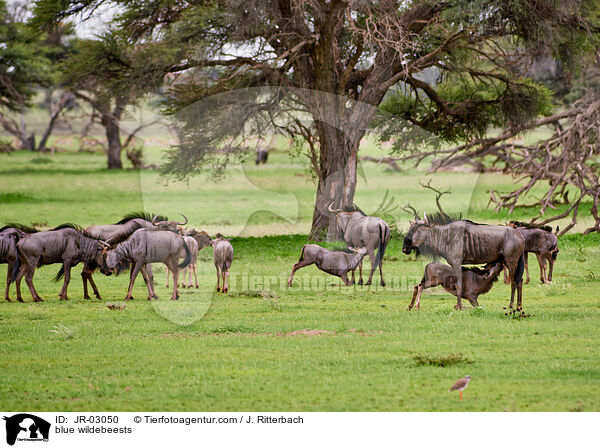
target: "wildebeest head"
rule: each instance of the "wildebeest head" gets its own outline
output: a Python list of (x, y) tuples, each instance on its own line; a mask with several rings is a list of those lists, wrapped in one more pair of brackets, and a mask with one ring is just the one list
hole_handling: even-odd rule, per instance
[(114, 272), (115, 268), (116, 269), (120, 262), (120, 257), (118, 253), (114, 250), (111, 250), (107, 252), (105, 260), (104, 265), (109, 270)]
[(359, 254), (361, 256), (361, 260), (367, 253), (369, 248), (365, 247), (357, 248), (352, 247), (348, 247), (348, 249), (355, 253)]
[(352, 218), (353, 214), (358, 213), (364, 216), (364, 213), (357, 209), (332, 209), (333, 202), (328, 206), (328, 211), (334, 214), (336, 218), (337, 227), (342, 233), (347, 227), (349, 222)]
[(188, 223), (188, 219), (184, 214), (180, 213), (185, 219), (185, 222), (181, 223), (176, 221), (157, 221), (158, 215), (155, 215), (152, 220), (152, 224), (158, 226), (160, 230), (168, 230), (177, 233), (181, 235), (182, 227)]
[(404, 238), (402, 252), (408, 255), (414, 250), (416, 251), (417, 255), (419, 255), (419, 246), (423, 244), (423, 234), (419, 230), (424, 227), (428, 225), (427, 217), (424, 212), (424, 219), (419, 219), (418, 215), (414, 216), (418, 219), (414, 222), (410, 222), (410, 227)]

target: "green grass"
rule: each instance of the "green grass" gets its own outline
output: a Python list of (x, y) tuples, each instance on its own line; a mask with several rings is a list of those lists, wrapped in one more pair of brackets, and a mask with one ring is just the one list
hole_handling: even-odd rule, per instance
[[(224, 181), (216, 184), (201, 177), (165, 187), (154, 172), (108, 172), (101, 154), (63, 153), (45, 155), (52, 163), (35, 162), (40, 157), (24, 151), (0, 156), (0, 219), (50, 227), (69, 220), (84, 225), (113, 222), (131, 210), (156, 210), (174, 217), (179, 210), (188, 215), (191, 226), (232, 236), (235, 253), (228, 296), (213, 293), (216, 281), (210, 248), (201, 253), (198, 264), (200, 289), (182, 290), (180, 302), (168, 302), (170, 291), (164, 285), (164, 267), (154, 266), (159, 300), (148, 304), (143, 280), (139, 277), (134, 290), (135, 299), (121, 311), (108, 309), (105, 304), (124, 298), (129, 276), (95, 277), (105, 300), (83, 301), (79, 267), (74, 269), (67, 303), (57, 300), (60, 285), (50, 281), (60, 266), (41, 267), (33, 280), (45, 303), (34, 304), (24, 284), (25, 304), (0, 302), (0, 407), (7, 410), (55, 411), (104, 410), (240, 411), (255, 410), (308, 411), (459, 411), (600, 411), (600, 236), (575, 234), (563, 237), (553, 285), (538, 285), (535, 257), (530, 257), (532, 283), (524, 287), (526, 318), (518, 319), (505, 315), (510, 291), (501, 281), (479, 301), (484, 308), (453, 311), (454, 298), (437, 289), (423, 295), (420, 311), (406, 312), (413, 286), (421, 277), (425, 261), (402, 255), (400, 237), (392, 239), (383, 263), (388, 287), (341, 287), (339, 280), (310, 267), (298, 271), (293, 289), (284, 286), (292, 264), (296, 262), (310, 226), (315, 187), (304, 174), (304, 166), (281, 151), (273, 153), (267, 166), (255, 167), (252, 160), (234, 169)], [(423, 210), (434, 210), (434, 197), (418, 185), (429, 176), (422, 172), (393, 173), (367, 163), (357, 191), (357, 203), (368, 212), (375, 210), (387, 189), (401, 205), (409, 201)], [(496, 174), (482, 177), (457, 172), (432, 175), (434, 185), (449, 186), (453, 194), (444, 198), (446, 208), (485, 222), (503, 222), (508, 218), (485, 208), (487, 187), (510, 188), (513, 179)], [(447, 389), (465, 373), (474, 377), (461, 402)], [(395, 211), (399, 229), (406, 229), (409, 216)], [(151, 157), (159, 158), (159, 147), (149, 149)], [(6, 275), (6, 265), (0, 265), (0, 279)], [(301, 330), (323, 330), (310, 336)], [(515, 217), (527, 218), (525, 209)]]

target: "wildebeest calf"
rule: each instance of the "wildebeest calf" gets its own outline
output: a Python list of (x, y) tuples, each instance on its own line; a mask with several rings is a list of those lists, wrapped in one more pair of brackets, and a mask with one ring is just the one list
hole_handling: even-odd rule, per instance
[[(552, 233), (552, 227), (525, 223), (518, 221), (512, 221), (507, 226), (517, 229), (525, 239), (524, 259), (525, 261), (526, 283), (530, 283), (530, 278), (528, 270), (528, 254), (533, 253), (536, 255), (540, 269), (540, 279), (541, 283), (545, 283), (552, 282), (553, 268), (559, 251), (558, 247), (557, 228), (556, 233)], [(507, 282), (506, 270), (504, 273), (504, 282)], [(548, 264), (548, 272), (546, 275), (546, 261)]]
[[(487, 293), (491, 288), (503, 268), (503, 259), (487, 264), (484, 269), (462, 267), (462, 298), (469, 300), (473, 307), (479, 306), (477, 299), (479, 295)], [(452, 267), (442, 263), (431, 263), (426, 266), (423, 278), (419, 284), (415, 286), (412, 299), (407, 309), (410, 310), (414, 307), (419, 308), (420, 304), (420, 298), (423, 290), (429, 288), (441, 285), (446, 291), (455, 296), (457, 295), (457, 280), (454, 274)]]
[[(302, 249), (300, 258), (298, 262), (294, 264), (288, 280), (288, 286), (292, 286), (293, 276), (298, 269), (314, 264), (321, 270), (330, 274), (340, 277), (347, 286), (354, 284), (354, 271), (367, 253), (368, 249), (365, 246), (359, 249), (349, 248), (350, 252), (340, 251), (333, 251), (326, 249), (314, 244), (305, 244)], [(348, 279), (347, 273), (352, 270), (352, 282)]]
[[(217, 272), (217, 292), (221, 291), (224, 293), (228, 293), (228, 281), (230, 273), (230, 268), (233, 258), (233, 248), (230, 242), (219, 233), (212, 241), (214, 262)], [(222, 279), (222, 290), (220, 283)]]

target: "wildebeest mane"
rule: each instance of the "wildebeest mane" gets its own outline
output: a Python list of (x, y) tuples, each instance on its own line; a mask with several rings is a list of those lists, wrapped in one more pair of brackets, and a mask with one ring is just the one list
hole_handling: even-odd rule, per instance
[(76, 224), (72, 223), (64, 223), (60, 225), (48, 230), (53, 231), (70, 228), (76, 231), (85, 237), (99, 241), (105, 241), (98, 237), (90, 234), (82, 227)]
[[(143, 219), (151, 223), (155, 214), (148, 212), (140, 211), (135, 212), (131, 212), (126, 215), (119, 221), (114, 224), (124, 224), (134, 219)], [(168, 218), (162, 215), (158, 215), (157, 218), (158, 221), (168, 221)]]
[(358, 212), (364, 216), (367, 216), (365, 212), (360, 209), (356, 204), (351, 204), (353, 205), (347, 205), (342, 208), (342, 211), (345, 212), (349, 213), (354, 212)]
[(446, 225), (455, 222), (463, 220), (462, 214), (459, 213), (455, 214), (449, 214), (442, 212), (437, 212), (427, 215), (427, 223), (430, 225)]
[(10, 229), (16, 229), (21, 231), (25, 233), (36, 233), (40, 231), (36, 229), (36, 228), (17, 223), (7, 223), (4, 227), (0, 228), (0, 232)]
[(522, 227), (530, 229), (538, 229), (543, 230), (548, 232), (552, 232), (552, 228), (550, 226), (537, 224), (533, 223), (527, 223), (519, 221), (513, 220), (509, 222), (510, 225), (514, 225), (516, 227)]

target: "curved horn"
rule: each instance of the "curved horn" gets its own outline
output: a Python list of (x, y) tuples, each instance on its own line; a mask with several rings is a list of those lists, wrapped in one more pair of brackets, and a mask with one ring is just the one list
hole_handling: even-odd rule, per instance
[(187, 224), (188, 223), (188, 219), (183, 213), (179, 213), (185, 218), (185, 222), (184, 223), (180, 223), (175, 221), (177, 225), (178, 225), (182, 226)]
[(427, 225), (428, 224), (428, 220), (426, 214), (426, 212), (424, 212), (424, 221)]
[(332, 213), (336, 213), (342, 211), (341, 209), (333, 209), (332, 206), (334, 202), (332, 202), (328, 207), (328, 211)]
[(158, 218), (158, 214), (155, 214), (152, 219), (151, 223), (155, 225), (157, 224), (156, 221), (157, 216)]

